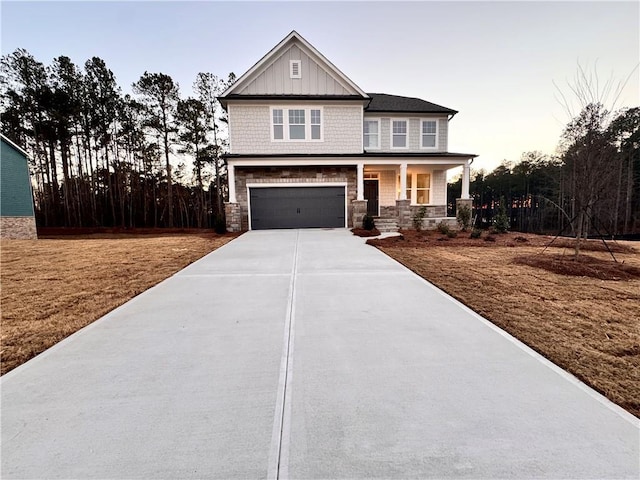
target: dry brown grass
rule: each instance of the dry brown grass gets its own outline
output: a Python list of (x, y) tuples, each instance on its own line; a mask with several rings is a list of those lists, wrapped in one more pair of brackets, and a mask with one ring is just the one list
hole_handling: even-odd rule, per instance
[[(553, 247), (541, 255), (542, 247), (530, 244), (549, 242), (533, 239), (522, 242), (513, 241), (517, 233), (500, 237), (499, 244), (481, 241), (472, 247), (465, 241), (460, 245), (453, 242), (423, 241), (403, 248), (403, 241), (390, 242), (379, 248), (423, 277), (435, 284), (564, 369), (570, 372), (633, 414), (640, 417), (640, 278), (612, 280), (554, 273), (539, 267), (550, 262), (539, 260), (542, 255), (557, 259), (563, 253), (570, 262), (571, 251)], [(640, 268), (640, 254), (634, 251), (630, 242), (620, 242), (616, 256), (631, 272)], [(614, 263), (610, 256), (593, 243), (586, 254), (595, 260), (593, 264)], [(538, 259), (537, 266), (522, 264), (521, 257)]]
[(1, 335), (2, 374), (9, 371), (157, 283), (234, 238), (232, 235), (220, 236), (212, 234), (186, 235), (166, 234), (155, 236), (116, 235), (102, 234), (77, 237), (65, 237), (34, 240), (2, 240), (0, 255), (1, 305), (2, 324)]

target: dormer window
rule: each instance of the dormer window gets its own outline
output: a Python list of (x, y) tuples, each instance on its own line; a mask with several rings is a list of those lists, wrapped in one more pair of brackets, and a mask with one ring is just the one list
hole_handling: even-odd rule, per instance
[(290, 60), (290, 78), (294, 79), (298, 79), (301, 78), (301, 60)]

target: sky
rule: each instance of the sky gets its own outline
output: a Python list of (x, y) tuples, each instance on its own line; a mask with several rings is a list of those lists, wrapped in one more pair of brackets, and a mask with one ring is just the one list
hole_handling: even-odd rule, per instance
[(580, 111), (569, 86), (575, 83), (579, 65), (598, 81), (600, 93), (608, 80), (614, 84), (612, 90), (629, 78), (615, 105), (613, 93), (605, 97), (605, 105), (618, 108), (640, 106), (640, 2), (503, 2), (414, 2), (243, 2), (183, 1), (103, 2), (89, 1), (45, 2), (1, 0), (0, 5), (2, 55), (23, 47), (47, 66), (56, 57), (64, 54), (80, 65), (93, 56), (103, 58), (126, 94), (145, 71), (167, 73), (180, 84), (182, 97), (192, 95), (192, 85), (198, 72), (211, 72), (224, 78), (232, 71), (239, 77), (291, 31), (296, 30), (364, 91), (416, 97), (460, 111), (449, 124), (449, 151), (478, 154), (472, 168), (490, 171), (504, 160), (517, 161), (524, 152), (535, 150), (554, 155), (562, 132), (570, 117), (564, 105), (568, 103), (574, 115)]

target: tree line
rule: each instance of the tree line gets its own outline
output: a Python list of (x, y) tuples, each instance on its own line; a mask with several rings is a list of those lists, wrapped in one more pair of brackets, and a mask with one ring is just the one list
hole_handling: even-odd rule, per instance
[[(611, 113), (599, 101), (585, 104), (579, 114), (572, 118), (563, 131), (557, 155), (546, 155), (537, 151), (524, 153), (518, 162), (506, 161), (489, 173), (482, 170), (472, 171), (470, 194), (473, 199), (472, 214), (478, 227), (492, 226), (502, 201), (506, 204), (511, 228), (516, 231), (543, 233), (561, 233), (585, 239), (587, 235), (627, 235), (640, 233), (640, 108), (634, 107)], [(450, 213), (455, 209), (455, 198), (459, 198), (461, 191), (461, 178), (449, 183), (448, 198)]]
[(0, 107), (3, 133), (29, 153), (30, 168), (34, 182), (34, 200), (37, 224), (44, 227), (152, 227), (207, 228), (224, 225), (223, 200), (226, 194), (226, 172), (222, 155), (227, 147), (226, 128), (227, 118), (217, 99), (218, 95), (235, 81), (233, 72), (225, 79), (204, 71), (198, 74), (193, 85), (194, 97), (181, 98), (179, 86), (168, 74), (144, 72), (132, 86), (133, 95), (124, 94), (113, 73), (102, 59), (93, 56), (81, 68), (65, 55), (55, 58), (50, 65), (45, 65), (22, 48), (2, 57), (0, 67)]

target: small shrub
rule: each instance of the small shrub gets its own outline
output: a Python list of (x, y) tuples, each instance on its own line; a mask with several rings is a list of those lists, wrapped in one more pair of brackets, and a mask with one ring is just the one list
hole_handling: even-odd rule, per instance
[(528, 242), (528, 239), (526, 237), (520, 236), (518, 236), (513, 239), (517, 242), (524, 243)]
[(426, 208), (427, 207), (423, 206), (414, 214), (412, 221), (413, 219), (413, 226), (416, 231), (420, 231), (422, 230), (423, 220), (425, 218), (426, 214)]
[(484, 238), (484, 241), (490, 242), (494, 242), (496, 241), (495, 237), (494, 237), (490, 235), (489, 235)]
[(469, 206), (465, 204), (459, 206), (456, 216), (458, 225), (462, 231), (467, 231), (471, 224), (471, 210)]
[(223, 216), (216, 216), (214, 222), (214, 229), (215, 233), (219, 234), (223, 234), (226, 233), (226, 222)]
[(449, 233), (450, 229), (449, 225), (446, 222), (442, 221), (437, 224), (436, 228), (439, 233), (446, 235)]
[(449, 230), (446, 234), (448, 238), (456, 238), (458, 233), (457, 231), (453, 230)]
[(481, 237), (482, 231), (479, 229), (473, 229), (470, 234), (469, 238), (474, 239), (478, 239)]
[(497, 233), (505, 233), (509, 230), (510, 224), (510, 220), (507, 214), (506, 205), (506, 201), (504, 197), (501, 197), (500, 202), (498, 214), (495, 218), (494, 227)]
[(364, 218), (363, 216), (362, 228), (366, 230), (372, 230), (375, 228), (375, 224), (374, 219), (373, 217), (367, 214), (365, 214)]

